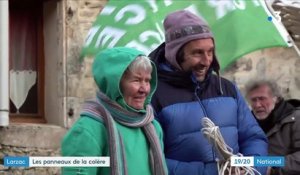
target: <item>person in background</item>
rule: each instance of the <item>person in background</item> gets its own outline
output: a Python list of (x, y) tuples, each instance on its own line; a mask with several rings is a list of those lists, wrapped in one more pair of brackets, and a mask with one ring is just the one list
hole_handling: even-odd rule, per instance
[(79, 119), (68, 132), (63, 139), (61, 152), (63, 156), (110, 156), (110, 168), (98, 167), (64, 167), (61, 172), (64, 174), (106, 175), (110, 174), (114, 175), (118, 174), (139, 175), (167, 175), (167, 169), (163, 152), (162, 131), (158, 122), (154, 119), (153, 110), (149, 104), (152, 96), (156, 88), (157, 80), (156, 68), (149, 58), (139, 51), (135, 49), (123, 47), (118, 47), (101, 51), (95, 58), (92, 69), (93, 76), (99, 90), (95, 100), (86, 102), (83, 108)]
[[(262, 156), (267, 155), (267, 141), (264, 133), (257, 123), (236, 85), (227, 80), (219, 76), (220, 67), (215, 52), (215, 43), (213, 35), (208, 25), (201, 17), (197, 16), (186, 10), (181, 10), (168, 14), (163, 23), (165, 31), (165, 41), (149, 55), (155, 63), (158, 69), (158, 87), (152, 99), (152, 104), (156, 112), (156, 116), (162, 127), (164, 132), (164, 136), (165, 154), (170, 175), (181, 175), (185, 174), (194, 175), (218, 175), (217, 160), (219, 157), (213, 145), (208, 142), (201, 132), (202, 127), (201, 122), (204, 117), (211, 119), (220, 129), (221, 133), (224, 138), (226, 143), (232, 148), (233, 154), (241, 153), (245, 156)], [(264, 175), (266, 171), (266, 168), (256, 168)]]
[(269, 146), (268, 150), (270, 155), (275, 156), (285, 156), (285, 162), (283, 167), (275, 167), (269, 168), (268, 173), (272, 175), (300, 175), (300, 101), (296, 99), (285, 100), (282, 96), (279, 88), (275, 81), (268, 79), (256, 79), (248, 82), (245, 87), (246, 91), (246, 97), (259, 124), (267, 135), (269, 142)]

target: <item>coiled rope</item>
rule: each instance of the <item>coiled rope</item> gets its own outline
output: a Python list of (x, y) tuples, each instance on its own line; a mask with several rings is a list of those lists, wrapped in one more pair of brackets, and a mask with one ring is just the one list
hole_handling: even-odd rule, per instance
[(203, 129), (202, 127), (201, 131), (203, 134), (208, 140), (217, 150), (220, 156), (223, 156), (220, 158), (222, 159), (217, 161), (218, 169), (218, 174), (221, 175), (229, 174), (229, 175), (234, 172), (237, 175), (243, 174), (246, 175), (257, 175), (255, 174), (262, 175), (254, 168), (249, 166), (245, 166), (235, 167), (230, 166), (230, 157), (235, 156), (242, 157), (244, 156), (240, 153), (234, 155), (233, 152), (232, 148), (231, 148), (225, 143), (224, 139), (221, 134), (220, 131), (219, 127), (214, 124), (209, 118), (205, 117), (202, 119), (202, 123)]

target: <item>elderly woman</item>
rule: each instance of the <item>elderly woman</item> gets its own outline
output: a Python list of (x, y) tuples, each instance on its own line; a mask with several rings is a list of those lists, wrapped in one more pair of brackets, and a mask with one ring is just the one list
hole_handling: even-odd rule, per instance
[(110, 167), (68, 167), (62, 168), (63, 174), (80, 174), (93, 175), (97, 174), (106, 175), (110, 174), (115, 175), (119, 174), (138, 175), (167, 175), (167, 171), (164, 157), (162, 149), (162, 130), (158, 122), (154, 120), (152, 107), (149, 104), (152, 96), (156, 88), (157, 79), (156, 70), (154, 64), (141, 52), (131, 48), (120, 47), (105, 50), (99, 53), (96, 57), (94, 61), (92, 70), (95, 81), (100, 91), (97, 95), (96, 100), (86, 102), (82, 110), (80, 118), (67, 133), (62, 142), (62, 156), (110, 156)]

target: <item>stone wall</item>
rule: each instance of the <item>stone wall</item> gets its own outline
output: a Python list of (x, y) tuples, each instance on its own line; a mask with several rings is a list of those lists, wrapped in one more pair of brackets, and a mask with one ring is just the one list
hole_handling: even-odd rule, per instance
[(72, 115), (68, 115), (67, 120), (67, 126), (70, 127), (78, 117), (80, 112), (80, 107), (84, 100), (88, 98), (92, 98), (95, 96), (96, 88), (93, 78), (91, 75), (91, 65), (94, 58), (85, 58), (82, 63), (79, 60), (80, 51), (88, 32), (97, 16), (107, 2), (104, 0), (79, 0), (81, 1), (68, 0), (66, 5), (67, 13), (66, 21), (67, 27), (66, 33), (67, 37), (67, 98), (67, 111), (72, 111)]
[[(57, 13), (65, 13), (64, 15), (58, 14), (57, 23), (66, 25), (63, 31), (63, 47), (65, 47), (65, 52), (63, 55), (59, 55), (59, 68), (66, 68), (65, 73), (63, 70), (56, 70), (63, 73), (59, 75), (58, 80), (63, 80), (66, 75), (66, 82), (60, 82), (61, 84), (66, 83), (67, 91), (64, 95), (66, 100), (67, 105), (65, 111), (69, 112), (69, 117), (63, 116), (57, 116), (63, 118), (65, 117), (69, 127), (77, 119), (81, 104), (86, 98), (93, 97), (95, 92), (95, 87), (90, 72), (90, 66), (92, 62), (92, 58), (86, 58), (83, 63), (79, 61), (79, 55), (85, 37), (95, 18), (104, 5), (106, 1), (100, 0), (82, 0), (78, 1), (70, 0), (62, 0), (57, 2), (63, 7)], [(0, 127), (0, 175), (57, 175), (61, 174), (60, 168), (12, 168), (4, 167), (3, 156), (60, 156), (60, 147), (61, 139), (66, 132), (66, 129), (61, 127), (47, 124), (18, 124), (10, 123), (9, 127)], [(61, 20), (60, 16), (66, 17)], [(73, 109), (73, 115), (72, 113), (70, 109)], [(61, 90), (59, 93), (63, 93)]]
[[(3, 156), (60, 156), (60, 144), (62, 136), (66, 133), (65, 129), (58, 126), (47, 125), (31, 124), (11, 124), (7, 127), (0, 127), (0, 157), (3, 162)], [(0, 165), (0, 175), (49, 175), (60, 174), (60, 168), (11, 168), (4, 167)], [(2, 161), (0, 164), (4, 164)]]
[(264, 77), (274, 79), (279, 85), (285, 98), (300, 98), (300, 76), (299, 78), (300, 70), (300, 57), (293, 48), (284, 48), (270, 48), (262, 50), (257, 51), (246, 55), (238, 61), (226, 69), (223, 73), (224, 76), (228, 78), (237, 83), (243, 92), (245, 83), (249, 80), (252, 79)]

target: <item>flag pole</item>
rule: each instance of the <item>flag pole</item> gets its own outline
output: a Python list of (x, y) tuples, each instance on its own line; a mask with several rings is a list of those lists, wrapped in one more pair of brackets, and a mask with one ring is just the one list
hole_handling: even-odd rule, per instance
[[(274, 16), (278, 23), (286, 30), (286, 29), (282, 22), (281, 23), (281, 18), (278, 13), (277, 15), (274, 10), (270, 5), (272, 2), (269, 4), (270, 3), (265, 2), (268, 0), (263, 0), (263, 1), (266, 6), (268, 10), (272, 15), (273, 16)], [(289, 43), (290, 44), (291, 44), (299, 57), (300, 57), (300, 52), (299, 48), (298, 48), (290, 34), (286, 31), (287, 35), (287, 39)], [(281, 32), (280, 30), (279, 32)]]
[(293, 47), (300, 58), (300, 50), (299, 49), (292, 38), (290, 36), (290, 39), (293, 45)]

